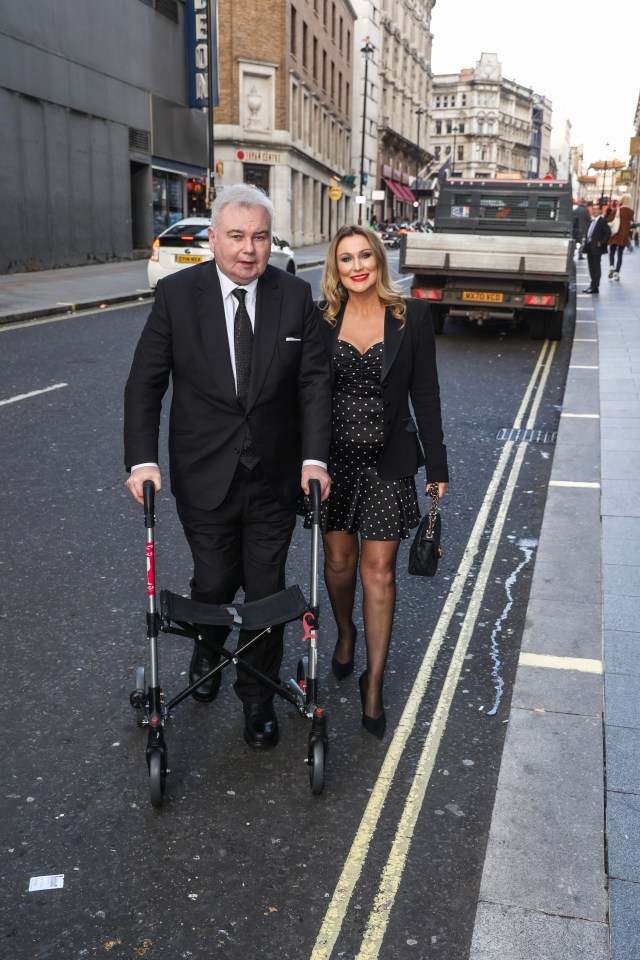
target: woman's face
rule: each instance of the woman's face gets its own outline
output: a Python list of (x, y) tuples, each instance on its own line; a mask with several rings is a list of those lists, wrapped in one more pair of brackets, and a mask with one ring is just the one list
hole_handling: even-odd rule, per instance
[(378, 272), (378, 264), (374, 253), (368, 240), (364, 237), (357, 235), (343, 238), (338, 245), (336, 254), (337, 264), (340, 280), (344, 288), (350, 293), (361, 293), (376, 287)]

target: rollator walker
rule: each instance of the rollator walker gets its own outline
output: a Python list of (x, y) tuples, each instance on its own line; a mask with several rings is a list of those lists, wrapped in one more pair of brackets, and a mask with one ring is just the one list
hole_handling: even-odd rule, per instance
[[(317, 649), (319, 612), (318, 599), (318, 567), (320, 508), (320, 485), (318, 480), (310, 480), (311, 527), (310, 598), (308, 604), (299, 586), (293, 586), (255, 602), (214, 605), (194, 601), (166, 590), (160, 590), (159, 611), (156, 602), (155, 562), (155, 487), (150, 479), (143, 484), (144, 520), (146, 530), (148, 677), (144, 665), (136, 668), (136, 687), (130, 695), (130, 703), (135, 710), (138, 726), (149, 729), (146, 750), (151, 802), (156, 809), (162, 806), (169, 769), (165, 729), (174, 708), (219, 671), (238, 664), (268, 689), (293, 705), (301, 716), (311, 721), (306, 760), (311, 791), (316, 796), (323, 791), (325, 758), (328, 742), (326, 713), (318, 704)], [(159, 679), (158, 638), (160, 631), (196, 641), (203, 626), (209, 625), (243, 629), (257, 632), (235, 650), (210, 642), (212, 650), (221, 660), (206, 674), (168, 700)], [(304, 629), (303, 640), (308, 642), (307, 653), (298, 659), (296, 679), (292, 678), (283, 683), (275, 682), (246, 662), (243, 655), (275, 627), (299, 619)]]

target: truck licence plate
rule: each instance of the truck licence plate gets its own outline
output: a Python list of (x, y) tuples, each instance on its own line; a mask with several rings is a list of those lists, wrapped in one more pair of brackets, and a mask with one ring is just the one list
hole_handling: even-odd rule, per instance
[(480, 291), (463, 291), (462, 298), (465, 301), (485, 302), (494, 303), (499, 303), (503, 302), (503, 293)]
[(191, 263), (189, 264), (202, 263), (203, 257), (199, 256), (177, 255), (175, 259), (177, 263)]

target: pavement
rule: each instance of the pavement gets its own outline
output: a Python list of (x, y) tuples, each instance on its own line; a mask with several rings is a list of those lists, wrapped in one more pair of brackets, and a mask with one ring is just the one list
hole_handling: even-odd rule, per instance
[[(620, 282), (603, 279), (599, 298), (580, 292), (588, 283), (586, 261), (577, 262), (576, 327), (549, 487), (478, 900), (470, 960), (640, 960), (640, 625), (640, 249), (624, 255)], [(144, 260), (0, 276), (0, 324), (150, 298)], [(296, 251), (299, 269), (323, 263), (326, 243)]]

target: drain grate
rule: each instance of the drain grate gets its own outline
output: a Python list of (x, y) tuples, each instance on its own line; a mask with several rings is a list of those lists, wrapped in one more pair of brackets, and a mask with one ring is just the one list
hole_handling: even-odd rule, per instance
[(509, 441), (548, 444), (552, 444), (556, 443), (557, 437), (557, 431), (552, 431), (541, 429), (528, 429), (502, 428), (498, 433), (496, 439), (500, 441)]

